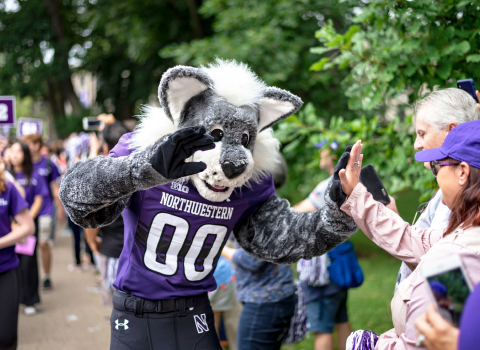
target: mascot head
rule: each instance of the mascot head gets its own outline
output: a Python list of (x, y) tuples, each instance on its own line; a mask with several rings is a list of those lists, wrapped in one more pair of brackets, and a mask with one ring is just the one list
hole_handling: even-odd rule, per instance
[(270, 127), (277, 122), (286, 118), (297, 111), (302, 105), (300, 98), (286, 91), (273, 87), (266, 86), (245, 64), (217, 59), (214, 64), (199, 68), (177, 66), (165, 72), (160, 82), (158, 95), (162, 108), (146, 107), (140, 123), (132, 138), (131, 148), (140, 149), (150, 146), (161, 137), (178, 129), (192, 126), (203, 125), (214, 139), (216, 147), (212, 150), (196, 152), (188, 161), (201, 161), (207, 164), (207, 170), (189, 177), (201, 195), (208, 200), (218, 202), (228, 199), (234, 190), (253, 181), (259, 181), (278, 167), (279, 158), (278, 154), (279, 142), (274, 137)]

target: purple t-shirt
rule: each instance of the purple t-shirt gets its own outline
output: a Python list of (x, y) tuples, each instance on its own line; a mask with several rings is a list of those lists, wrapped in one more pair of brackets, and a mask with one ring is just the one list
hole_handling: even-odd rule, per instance
[(480, 284), (478, 284), (473, 291), (469, 296), (466, 302), (461, 316), (459, 328), (460, 328), (459, 345), (458, 350), (469, 350), (478, 348), (478, 333), (480, 330), (480, 316), (479, 312), (480, 308)]
[(28, 182), (23, 172), (15, 172), (15, 177), (17, 181), (25, 190), (25, 199), (28, 204), (28, 206), (30, 209), (34, 201), (35, 196), (40, 195), (45, 198), (49, 193), (47, 185), (44, 178), (35, 171), (33, 171), (31, 177), (30, 181)]
[[(26, 202), (12, 183), (6, 181), (6, 190), (0, 193), (0, 237), (3, 237), (11, 232), (11, 219), (16, 216), (19, 212), (28, 207), (28, 203)], [(1, 249), (0, 250), (0, 273), (16, 268), (19, 264), (19, 260), (14, 250), (15, 245)]]
[[(217, 289), (213, 273), (224, 245), (237, 222), (251, 214), (263, 202), (275, 194), (273, 181), (271, 177), (249, 188), (245, 186), (232, 194), (229, 201), (221, 202), (211, 202), (202, 197), (191, 183), (180, 184), (175, 182), (134, 193), (127, 207), (123, 212), (125, 226), (124, 247), (120, 257), (117, 277), (114, 286), (122, 291), (151, 300), (168, 299), (197, 295)], [(131, 134), (125, 134), (116, 146), (111, 152), (109, 156), (118, 157), (129, 155), (128, 142)]]
[[(53, 162), (48, 160), (43, 156), (39, 162), (33, 164), (34, 170), (42, 177), (43, 177), (48, 186), (47, 191), (50, 187), (51, 183), (61, 176), (57, 167)], [(38, 216), (49, 215), (53, 215), (54, 211), (53, 200), (52, 195), (50, 191), (48, 191), (48, 195), (44, 196), (42, 206)]]

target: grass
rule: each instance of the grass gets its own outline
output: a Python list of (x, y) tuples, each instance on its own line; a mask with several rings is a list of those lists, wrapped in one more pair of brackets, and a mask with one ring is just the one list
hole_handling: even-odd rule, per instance
[[(356, 330), (362, 329), (371, 330), (378, 334), (385, 332), (393, 327), (391, 318), (390, 303), (393, 296), (396, 277), (401, 263), (397, 259), (393, 258), (380, 248), (373, 243), (359, 230), (350, 240), (354, 243), (359, 261), (364, 273), (364, 284), (358, 288), (349, 290), (348, 309), (349, 320), (353, 329)], [(408, 191), (397, 196), (396, 201), (400, 214), (405, 221), (412, 222), (418, 203), (419, 194), (412, 191)], [(282, 350), (313, 350), (314, 340), (312, 336), (293, 346), (283, 346)]]

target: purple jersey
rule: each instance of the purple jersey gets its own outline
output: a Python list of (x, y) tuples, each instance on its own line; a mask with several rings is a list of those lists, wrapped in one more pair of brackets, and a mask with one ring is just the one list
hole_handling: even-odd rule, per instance
[(51, 160), (47, 160), (44, 156), (39, 162), (33, 164), (34, 170), (42, 177), (43, 177), (48, 187), (48, 195), (44, 196), (42, 206), (38, 216), (49, 215), (53, 215), (54, 211), (52, 193), (51, 195), (50, 187), (51, 183), (61, 176), (55, 164)]
[(15, 176), (16, 180), (25, 190), (25, 199), (27, 202), (30, 209), (34, 201), (35, 196), (40, 195), (45, 198), (49, 194), (47, 185), (43, 177), (39, 175), (36, 171), (33, 171), (31, 177), (30, 181), (28, 182), (23, 172), (15, 172)]
[[(133, 194), (128, 206), (123, 212), (125, 227), (124, 247), (120, 257), (117, 277), (114, 286), (122, 291), (151, 300), (168, 299), (197, 295), (217, 289), (213, 273), (226, 240), (239, 220), (251, 214), (260, 203), (273, 196), (275, 192), (271, 176), (259, 184), (255, 184), (250, 188), (245, 186), (232, 194), (229, 200), (221, 203), (211, 202), (202, 197), (191, 183), (173, 182)], [(111, 151), (110, 156), (117, 157), (129, 155), (128, 143), (131, 133), (123, 136), (116, 147)]]
[[(13, 184), (5, 180), (6, 190), (0, 193), (0, 237), (3, 237), (11, 232), (11, 218), (16, 216), (19, 212), (28, 207), (28, 203), (23, 198)], [(19, 260), (14, 250), (15, 245), (1, 249), (0, 250), (0, 274), (8, 270), (15, 268), (19, 265)]]

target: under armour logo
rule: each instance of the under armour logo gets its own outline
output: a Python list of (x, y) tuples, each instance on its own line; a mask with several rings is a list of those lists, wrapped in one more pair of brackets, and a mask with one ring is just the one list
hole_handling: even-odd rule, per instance
[(118, 319), (116, 321), (115, 319), (116, 326), (115, 327), (118, 331), (119, 327), (122, 327), (123, 326), (125, 331), (126, 330), (130, 328), (126, 325), (130, 322), (129, 321), (125, 319), (124, 322), (125, 323), (120, 323)]
[(208, 325), (206, 319), (206, 315), (204, 314), (200, 314), (202, 315), (195, 315), (193, 316), (195, 321), (196, 327), (199, 334), (204, 332), (209, 331)]

